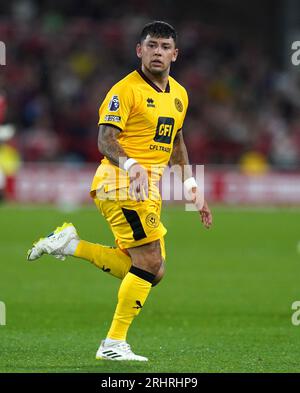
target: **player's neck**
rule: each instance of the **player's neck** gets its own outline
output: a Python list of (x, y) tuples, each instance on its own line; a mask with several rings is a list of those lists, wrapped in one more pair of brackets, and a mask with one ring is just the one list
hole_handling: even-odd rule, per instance
[(169, 72), (167, 70), (165, 74), (155, 75), (153, 74), (145, 68), (143, 64), (142, 64), (141, 68), (143, 73), (145, 74), (148, 79), (149, 79), (157, 86), (163, 91), (165, 91), (166, 87), (167, 87), (168, 83)]

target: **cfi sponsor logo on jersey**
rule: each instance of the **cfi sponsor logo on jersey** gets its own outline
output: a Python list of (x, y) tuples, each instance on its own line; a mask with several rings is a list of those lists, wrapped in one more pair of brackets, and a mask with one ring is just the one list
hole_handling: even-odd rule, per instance
[(109, 104), (109, 111), (114, 112), (118, 110), (120, 106), (119, 99), (117, 95), (114, 95), (110, 101)]
[(154, 136), (154, 141), (157, 142), (163, 143), (170, 144), (172, 139), (172, 135), (174, 127), (174, 120), (173, 118), (165, 117), (159, 117), (158, 120), (155, 137)]

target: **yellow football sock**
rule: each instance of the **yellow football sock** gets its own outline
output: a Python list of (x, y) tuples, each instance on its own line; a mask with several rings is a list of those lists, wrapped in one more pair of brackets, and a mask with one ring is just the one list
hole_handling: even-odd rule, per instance
[(152, 286), (152, 282), (155, 276), (152, 274), (136, 267), (132, 266), (120, 285), (118, 296), (118, 302), (113, 319), (110, 329), (107, 335), (107, 338), (117, 340), (126, 340), (127, 332), (133, 320), (139, 313), (144, 304)]
[(91, 262), (97, 267), (110, 274), (118, 278), (123, 279), (128, 272), (131, 266), (131, 258), (118, 248), (114, 248), (81, 240), (80, 241), (73, 256), (77, 257), (82, 258)]

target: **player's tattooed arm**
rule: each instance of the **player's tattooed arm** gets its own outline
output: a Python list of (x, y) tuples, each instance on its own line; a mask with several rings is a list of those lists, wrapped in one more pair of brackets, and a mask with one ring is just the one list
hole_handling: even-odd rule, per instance
[[(118, 135), (120, 131), (115, 127), (107, 125), (100, 125), (99, 131), (98, 142), (98, 146), (99, 150), (104, 156), (108, 158), (110, 162), (119, 167), (124, 168), (124, 164), (128, 158), (125, 151), (119, 143), (117, 139)], [(136, 162), (128, 168), (128, 173), (130, 181), (129, 191), (129, 195), (134, 199), (138, 201), (145, 200), (148, 196), (148, 175), (146, 169), (144, 168)]]
[(117, 139), (118, 135), (120, 131), (118, 128), (112, 126), (106, 125), (100, 125), (99, 129), (98, 140), (98, 149), (104, 156), (108, 158), (110, 162), (117, 166), (121, 165), (121, 167), (128, 158), (124, 150), (119, 143)]
[(188, 154), (187, 151), (183, 136), (182, 130), (181, 130), (179, 131), (178, 131), (175, 137), (173, 144), (173, 149), (170, 160), (170, 165), (175, 167), (174, 168), (175, 172), (178, 174), (182, 181), (183, 182), (187, 179), (191, 177), (192, 177), (192, 171), (189, 164)]
[[(192, 171), (189, 162), (187, 150), (183, 138), (181, 129), (176, 135), (173, 144), (173, 149), (172, 154), (170, 159), (170, 163), (173, 167), (175, 173), (181, 178), (182, 182), (191, 177), (192, 177)], [(206, 201), (202, 197), (197, 186), (191, 189), (191, 194), (192, 200), (199, 212), (201, 220), (205, 228), (209, 228), (212, 224), (212, 214), (210, 210)]]

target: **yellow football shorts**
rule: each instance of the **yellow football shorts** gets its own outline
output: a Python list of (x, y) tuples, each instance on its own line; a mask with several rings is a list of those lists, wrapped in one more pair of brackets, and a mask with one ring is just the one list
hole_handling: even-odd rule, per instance
[(162, 257), (165, 259), (166, 256), (164, 240), (164, 235), (168, 232), (160, 220), (161, 208), (162, 203), (161, 198), (151, 199), (138, 202), (134, 200), (128, 199), (111, 198), (110, 191), (106, 191), (104, 187), (100, 192), (92, 192), (93, 199), (97, 207), (100, 212), (108, 222), (114, 235), (116, 243), (120, 249), (126, 250), (126, 249), (143, 245), (156, 240), (160, 240)]

